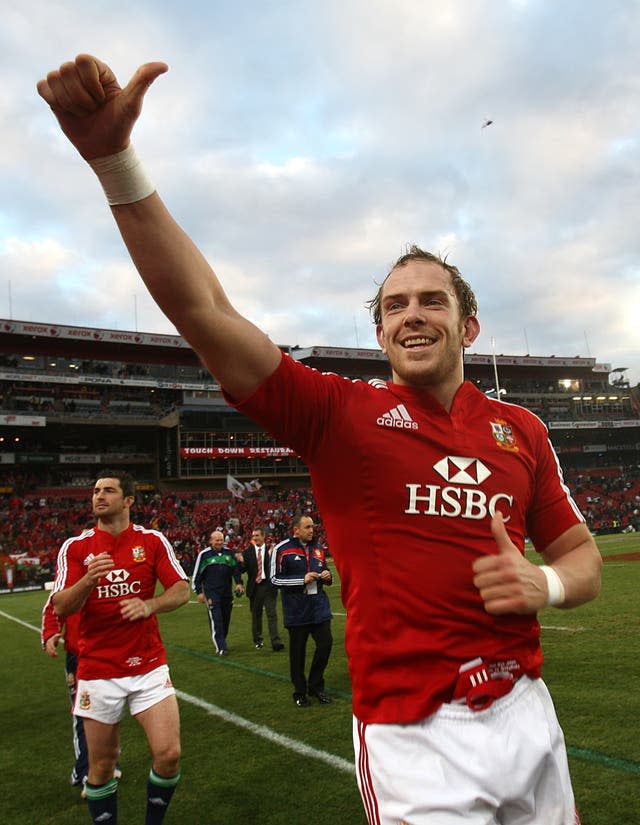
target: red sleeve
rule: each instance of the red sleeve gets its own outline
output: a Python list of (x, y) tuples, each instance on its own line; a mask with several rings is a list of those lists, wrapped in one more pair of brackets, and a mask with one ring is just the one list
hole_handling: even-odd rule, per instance
[(62, 624), (59, 618), (55, 613), (50, 595), (42, 611), (41, 632), (41, 643), (43, 647), (48, 639), (57, 633), (62, 633)]
[(537, 550), (541, 552), (558, 537), (572, 526), (585, 520), (564, 481), (557, 456), (548, 438), (545, 427), (541, 423), (541, 429), (536, 472), (534, 495), (527, 513), (527, 531)]
[(56, 573), (54, 581), (53, 596), (57, 592), (71, 586), (83, 576), (85, 572), (83, 561), (73, 550), (75, 543), (80, 538), (74, 537), (65, 541), (62, 546), (58, 554), (56, 562)]
[(157, 543), (155, 559), (156, 576), (162, 584), (165, 590), (177, 582), (183, 580), (188, 580), (187, 576), (177, 559), (171, 544), (163, 534), (158, 532), (156, 533)]
[(328, 430), (328, 424), (336, 410), (342, 410), (343, 387), (353, 382), (338, 375), (320, 372), (296, 361), (283, 353), (280, 365), (258, 388), (250, 398), (238, 403), (225, 394), (226, 400), (240, 411), (261, 425), (283, 444), (297, 451), (307, 463), (322, 449), (323, 440)]

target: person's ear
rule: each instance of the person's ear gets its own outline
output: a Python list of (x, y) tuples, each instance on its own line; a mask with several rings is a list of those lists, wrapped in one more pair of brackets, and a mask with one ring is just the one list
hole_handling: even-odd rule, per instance
[(480, 325), (476, 316), (470, 314), (465, 320), (463, 326), (463, 333), (462, 344), (464, 348), (470, 347), (477, 338), (480, 332)]

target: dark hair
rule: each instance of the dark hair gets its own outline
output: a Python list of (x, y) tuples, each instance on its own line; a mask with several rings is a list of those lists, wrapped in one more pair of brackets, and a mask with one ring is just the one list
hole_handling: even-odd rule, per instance
[(308, 513), (296, 512), (292, 520), (292, 528), (298, 528), (303, 518), (309, 518), (313, 521), (311, 517)]
[(395, 270), (414, 260), (437, 264), (443, 268), (451, 276), (451, 282), (456, 294), (460, 311), (463, 318), (477, 315), (477, 301), (474, 293), (470, 286), (463, 278), (457, 267), (447, 263), (445, 258), (422, 249), (415, 244), (409, 246), (406, 253), (396, 261), (380, 286), (375, 297), (366, 304), (376, 325), (382, 324), (382, 313), (381, 309), (382, 291), (385, 283), (390, 274)]
[(124, 470), (107, 468), (100, 471), (96, 477), (96, 480), (107, 478), (116, 478), (119, 482), (124, 496), (135, 496), (136, 490), (135, 482), (130, 473)]

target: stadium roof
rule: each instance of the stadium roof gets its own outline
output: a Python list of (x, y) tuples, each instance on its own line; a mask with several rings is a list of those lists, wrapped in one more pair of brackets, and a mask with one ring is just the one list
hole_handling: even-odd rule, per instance
[[(192, 365), (200, 365), (199, 358), (186, 341), (179, 335), (160, 334), (0, 319), (0, 352), (101, 360)], [(387, 357), (378, 349), (318, 346), (308, 347), (281, 346), (296, 359), (316, 369), (373, 377), (390, 375)], [(495, 356), (495, 365), (502, 371), (506, 370), (513, 376), (531, 377), (537, 372), (547, 375), (565, 373), (585, 377), (594, 373), (602, 377), (612, 372), (611, 364), (597, 363), (593, 357), (517, 356), (500, 354)], [(465, 353), (465, 365), (470, 371), (482, 373), (494, 367), (494, 355)]]

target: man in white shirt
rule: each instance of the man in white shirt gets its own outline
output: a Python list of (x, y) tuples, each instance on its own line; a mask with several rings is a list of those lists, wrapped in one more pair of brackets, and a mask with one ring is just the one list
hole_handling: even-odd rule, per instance
[(279, 634), (277, 612), (276, 608), (278, 595), (278, 590), (271, 582), (269, 576), (269, 552), (266, 546), (264, 529), (260, 527), (255, 527), (252, 532), (251, 543), (248, 548), (243, 551), (244, 570), (247, 574), (246, 593), (249, 599), (252, 618), (252, 629), (253, 641), (256, 649), (260, 649), (264, 646), (263, 633), (263, 607), (266, 612), (271, 642), (274, 651), (284, 651), (284, 645)]

